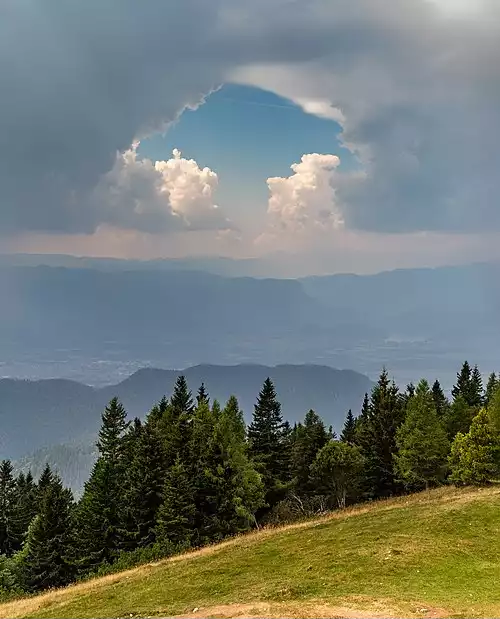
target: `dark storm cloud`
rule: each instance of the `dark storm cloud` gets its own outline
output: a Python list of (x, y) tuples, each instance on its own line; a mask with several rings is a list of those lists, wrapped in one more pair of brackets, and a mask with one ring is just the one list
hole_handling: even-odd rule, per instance
[(443, 18), (429, 0), (253, 0), (184, 0), (177, 2), (166, 0), (4, 0), (0, 5), (0, 234), (8, 235), (23, 231), (91, 232), (101, 223), (141, 229), (165, 230), (179, 221), (158, 210), (142, 219), (133, 211), (137, 191), (144, 200), (152, 189), (144, 175), (133, 173), (137, 184), (117, 205), (102, 192), (103, 176), (116, 168), (118, 154), (128, 149), (132, 141), (165, 126), (188, 104), (197, 105), (208, 92), (235, 71), (245, 66), (278, 67), (275, 80), (256, 78), (252, 81), (292, 97), (327, 97), (345, 115), (344, 138), (359, 154), (366, 176), (340, 181), (339, 193), (347, 226), (380, 230), (499, 228), (498, 189), (500, 121), (498, 115), (500, 99), (499, 11), (493, 3), (470, 18)]

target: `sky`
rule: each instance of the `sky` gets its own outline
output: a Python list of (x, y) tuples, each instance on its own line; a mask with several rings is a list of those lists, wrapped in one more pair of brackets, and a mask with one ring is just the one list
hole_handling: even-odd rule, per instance
[(185, 0), (181, 3), (131, 0), (4, 0), (0, 6), (0, 145), (0, 252), (64, 253), (141, 259), (197, 256), (260, 257), (284, 275), (349, 271), (363, 273), (398, 267), (428, 266), (500, 259), (499, 169), (500, 165), (500, 8), (496, 0), (267, 0)]

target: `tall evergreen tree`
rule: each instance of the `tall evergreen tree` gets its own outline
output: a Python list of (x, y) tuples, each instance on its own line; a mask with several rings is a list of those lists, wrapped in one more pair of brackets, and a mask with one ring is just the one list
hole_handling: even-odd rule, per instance
[(131, 437), (140, 435), (140, 424), (135, 424), (131, 427), (126, 418), (126, 412), (117, 398), (113, 398), (102, 415), (102, 423), (97, 444), (99, 455), (89, 479), (85, 484), (84, 491), (76, 511), (75, 518), (79, 534), (76, 542), (79, 566), (82, 571), (91, 570), (102, 563), (111, 562), (119, 550), (127, 542), (125, 516), (126, 516), (124, 490), (127, 486), (127, 470), (134, 453), (135, 447)]
[(203, 401), (207, 403), (208, 405), (210, 402), (210, 398), (207, 390), (206, 389), (205, 384), (202, 382), (198, 390), (197, 396), (196, 398), (198, 406)]
[(311, 409), (304, 418), (304, 423), (300, 425), (293, 443), (292, 452), (292, 475), (294, 479), (294, 486), (299, 494), (309, 493), (313, 490), (310, 477), (310, 468), (315, 460), (318, 453), (330, 440), (329, 434), (321, 418)]
[(396, 441), (396, 435), (397, 431), (404, 421), (404, 404), (397, 387), (389, 378), (387, 371), (384, 368), (372, 392), (367, 416), (362, 419), (357, 432), (357, 441), (366, 460), (366, 493), (373, 498), (390, 496), (400, 491), (400, 485), (396, 478), (394, 464), (394, 456), (397, 452)]
[(72, 560), (72, 528), (71, 514), (73, 498), (70, 491), (64, 488), (60, 479), (55, 475), (50, 485), (46, 490), (39, 508), (39, 512), (29, 527), (26, 542), (26, 550), (22, 562), (24, 580), (28, 590), (34, 591), (66, 585), (73, 579), (75, 572)]
[(130, 425), (126, 418), (127, 416), (125, 409), (118, 399), (114, 397), (107, 406), (102, 416), (102, 423), (97, 444), (100, 456), (110, 463), (117, 464), (123, 459), (124, 447), (124, 437)]
[(195, 479), (196, 504), (197, 508), (196, 519), (196, 540), (198, 544), (217, 540), (247, 530), (255, 521), (255, 512), (264, 505), (264, 496), (262, 480), (247, 455), (247, 447), (242, 431), (233, 431), (241, 422), (240, 418), (233, 413), (240, 408), (234, 403), (227, 405), (214, 420), (213, 432), (209, 439), (204, 457), (197, 468)]
[(457, 381), (452, 390), (452, 395), (455, 401), (458, 397), (462, 397), (466, 404), (470, 407), (475, 409), (474, 415), (478, 413), (479, 408), (483, 405), (484, 399), (482, 378), (477, 365), (472, 369), (468, 362), (465, 360), (460, 371), (457, 375)]
[(432, 395), (437, 415), (441, 419), (445, 416), (449, 407), (449, 403), (444, 393), (440, 383), (438, 379), (436, 379), (432, 387)]
[[(242, 410), (241, 410), (237, 399), (233, 394), (228, 400), (223, 410), (223, 412), (226, 422), (231, 428), (231, 432), (239, 441), (244, 442), (246, 437), (246, 427)], [(215, 414), (214, 417), (218, 417)]]
[(45, 492), (51, 485), (54, 479), (54, 475), (49, 464), (47, 463), (44, 468), (42, 472), (36, 485), (36, 491), (37, 501), (41, 501)]
[(489, 376), (486, 388), (485, 397), (485, 406), (488, 407), (500, 382), (495, 372), (492, 372)]
[(351, 409), (349, 409), (346, 418), (341, 436), (341, 441), (346, 443), (353, 444), (355, 443), (356, 433), (356, 420), (353, 414)]
[(396, 435), (397, 452), (395, 457), (398, 476), (408, 489), (414, 491), (436, 485), (444, 481), (447, 465), (447, 458), (449, 450), (449, 443), (444, 429), (437, 415), (433, 395), (426, 380), (421, 380), (417, 387), (415, 395), (408, 404), (404, 423), (399, 428)]
[(477, 410), (484, 404), (484, 394), (482, 377), (477, 365), (475, 365), (472, 372), (471, 376), (470, 387), (470, 398), (469, 405)]
[(270, 508), (283, 497), (286, 490), (287, 471), (285, 462), (287, 443), (284, 438), (284, 424), (281, 412), (281, 406), (277, 398), (276, 390), (270, 378), (267, 378), (259, 394), (254, 410), (252, 422), (248, 429), (248, 436), (250, 447), (250, 453), (256, 464), (259, 472), (261, 473), (266, 491), (266, 501)]
[(196, 510), (194, 486), (190, 475), (186, 470), (185, 466), (178, 456), (176, 461), (167, 473), (162, 495), (162, 501), (157, 514), (155, 537), (160, 543), (187, 546), (191, 545), (195, 532), (195, 520)]
[(192, 395), (191, 391), (189, 390), (187, 382), (184, 376), (179, 376), (176, 381), (170, 402), (170, 406), (178, 417), (179, 416), (184, 413), (191, 414), (194, 409)]
[(36, 515), (38, 506), (36, 486), (30, 471), (25, 475), (21, 473), (16, 480), (16, 493), (14, 509), (14, 527), (16, 542), (15, 550), (21, 550), (30, 524)]
[(450, 441), (452, 441), (458, 433), (466, 434), (469, 430), (477, 409), (470, 406), (462, 395), (458, 394), (446, 411), (443, 421)]
[(454, 400), (461, 396), (469, 406), (469, 402), (471, 389), (470, 385), (472, 376), (472, 370), (467, 360), (463, 364), (460, 371), (457, 374), (457, 381), (452, 390), (452, 395)]
[(166, 476), (165, 455), (162, 442), (159, 435), (150, 424), (146, 424), (137, 439), (133, 458), (127, 473), (127, 486), (124, 490), (125, 503), (124, 508), (125, 525), (126, 529), (124, 536), (128, 548), (142, 547), (154, 543), (156, 533), (155, 528), (158, 510), (163, 501), (163, 490)]
[(0, 554), (10, 556), (17, 548), (17, 539), (15, 521), (16, 481), (13, 475), (13, 467), (10, 460), (3, 460), (0, 464)]

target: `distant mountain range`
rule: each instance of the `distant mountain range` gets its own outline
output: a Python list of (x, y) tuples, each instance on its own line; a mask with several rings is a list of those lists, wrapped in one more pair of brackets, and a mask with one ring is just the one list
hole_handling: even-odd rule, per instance
[[(120, 381), (143, 366), (177, 368), (206, 363), (222, 365), (248, 363), (271, 365), (291, 363), (351, 368), (375, 378), (384, 364), (402, 386), (411, 380), (440, 378), (449, 389), (464, 358), (479, 364), (484, 373), (500, 368), (500, 264), (484, 264), (434, 269), (399, 270), (371, 276), (341, 275), (302, 278), (297, 280), (230, 277), (202, 271), (201, 260), (142, 262), (49, 256), (44, 261), (58, 266), (33, 266), (42, 257), (28, 256), (0, 257), (0, 376), (31, 378), (66, 378), (98, 386)], [(224, 264), (232, 274), (241, 263), (220, 258), (205, 262), (206, 271)]]
[(185, 375), (194, 393), (203, 381), (212, 397), (223, 403), (233, 394), (237, 396), (247, 419), (251, 419), (254, 404), (263, 382), (269, 375), (275, 383), (285, 418), (293, 422), (302, 419), (311, 407), (329, 423), (339, 430), (349, 407), (358, 412), (365, 393), (371, 389), (372, 383), (367, 377), (352, 371), (342, 371), (327, 367), (307, 365), (267, 367), (256, 365), (218, 366), (201, 365), (180, 371), (145, 369), (137, 372), (119, 384), (100, 388), (94, 388), (68, 380), (53, 380), (31, 381), (7, 379), (0, 380), (0, 457), (17, 459), (37, 450), (59, 444), (87, 445), (93, 443), (100, 423), (101, 414), (109, 400), (116, 395), (121, 399), (131, 418), (137, 416), (143, 418), (160, 398), (171, 393), (176, 379), (181, 374)]

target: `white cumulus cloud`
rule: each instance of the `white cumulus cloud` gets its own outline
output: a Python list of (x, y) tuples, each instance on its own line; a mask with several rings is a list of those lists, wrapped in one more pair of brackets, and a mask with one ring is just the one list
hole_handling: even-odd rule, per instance
[(151, 233), (185, 229), (190, 230), (225, 229), (233, 227), (215, 202), (215, 193), (218, 183), (218, 174), (207, 167), (201, 168), (195, 160), (183, 158), (181, 152), (175, 148), (171, 159), (153, 162), (151, 159), (139, 157), (137, 150), (139, 143), (134, 143), (131, 148), (118, 155), (114, 167), (101, 180), (93, 196), (93, 201), (104, 215), (104, 222), (118, 227), (140, 230)]
[(321, 154), (314, 153), (303, 155), (300, 162), (292, 164), (291, 169), (293, 174), (288, 177), (275, 177), (267, 179), (270, 195), (268, 207), (268, 214), (270, 226), (276, 231), (280, 230), (297, 231), (318, 227), (333, 230), (342, 228), (344, 224), (344, 218), (336, 198), (336, 193), (334, 187), (334, 181), (340, 161), (337, 156), (330, 154)]

